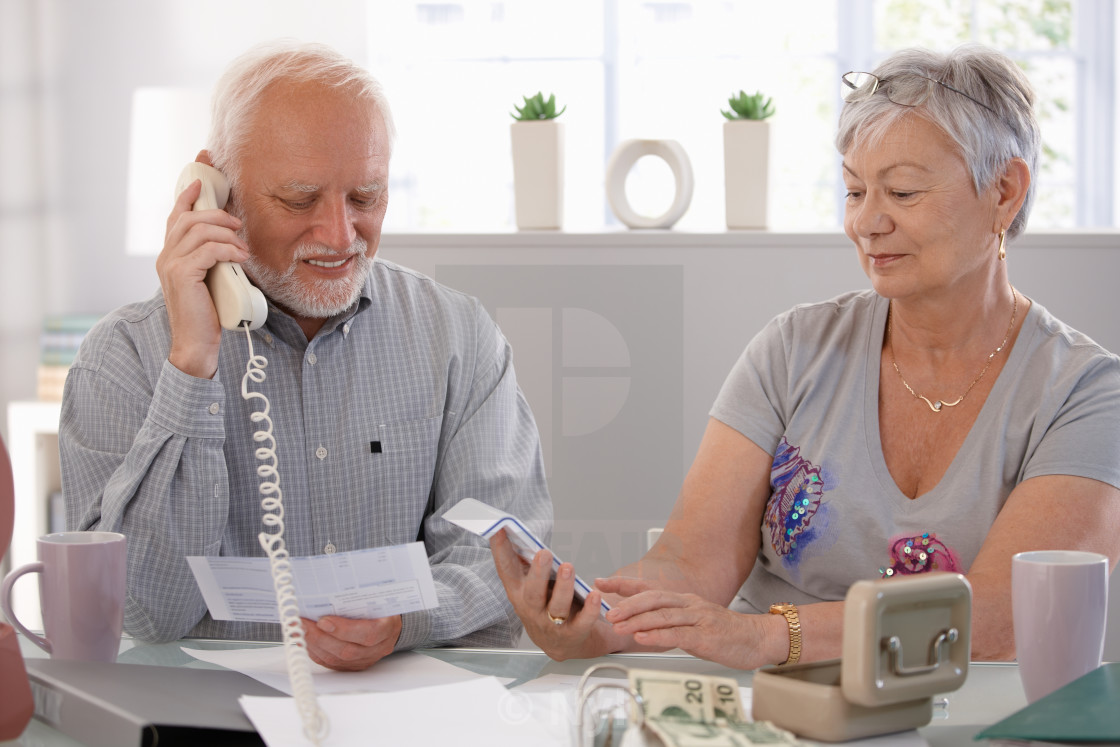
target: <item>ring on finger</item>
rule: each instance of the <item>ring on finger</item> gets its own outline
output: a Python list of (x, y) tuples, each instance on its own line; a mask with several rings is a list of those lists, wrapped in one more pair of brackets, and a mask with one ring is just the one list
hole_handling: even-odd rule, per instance
[(561, 625), (566, 622), (566, 617), (560, 617), (554, 616), (546, 612), (550, 620), (557, 626)]

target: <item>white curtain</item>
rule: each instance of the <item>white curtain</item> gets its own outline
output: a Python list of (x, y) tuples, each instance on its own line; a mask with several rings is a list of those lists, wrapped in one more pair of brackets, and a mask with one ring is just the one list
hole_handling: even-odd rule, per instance
[(51, 114), (57, 88), (52, 78), (52, 30), (56, 4), (50, 0), (0, 0), (0, 403), (3, 407), (0, 428), (6, 437), (8, 401), (35, 398), (38, 357), (38, 339), (44, 313), (52, 306), (52, 287), (47, 276), (60, 210), (50, 171), (50, 153), (58, 151), (53, 139), (57, 130)]

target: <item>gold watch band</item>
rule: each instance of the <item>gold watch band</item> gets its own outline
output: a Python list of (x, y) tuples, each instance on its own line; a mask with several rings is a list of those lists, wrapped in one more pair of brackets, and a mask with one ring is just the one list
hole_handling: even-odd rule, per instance
[(772, 604), (768, 612), (772, 614), (779, 614), (785, 617), (789, 628), (789, 652), (787, 660), (778, 666), (797, 664), (800, 658), (802, 649), (801, 632), (801, 625), (796, 605), (790, 603)]

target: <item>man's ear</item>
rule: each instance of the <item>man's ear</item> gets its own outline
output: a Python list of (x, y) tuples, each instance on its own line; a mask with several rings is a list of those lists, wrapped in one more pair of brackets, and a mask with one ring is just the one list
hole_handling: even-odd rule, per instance
[(996, 232), (1007, 229), (1013, 221), (1024, 203), (1031, 181), (1030, 169), (1024, 160), (1020, 158), (1013, 158), (1007, 164), (1003, 173), (997, 180), (995, 185), (998, 193), (997, 207), (997, 221)]

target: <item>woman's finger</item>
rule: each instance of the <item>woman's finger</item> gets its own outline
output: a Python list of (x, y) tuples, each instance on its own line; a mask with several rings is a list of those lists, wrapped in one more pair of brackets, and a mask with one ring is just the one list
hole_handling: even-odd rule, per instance
[(616, 576), (604, 578), (599, 578), (595, 580), (594, 586), (605, 593), (623, 596), (631, 596), (652, 589), (650, 582), (636, 578)]
[(694, 606), (655, 606), (640, 612), (615, 621), (608, 613), (608, 621), (612, 622), (617, 632), (628, 634), (643, 630), (648, 630), (696, 625), (704, 614)]
[(661, 590), (652, 590), (639, 593), (617, 602), (607, 614), (608, 622), (617, 623), (639, 615), (663, 608), (681, 608), (686, 607), (697, 598), (693, 595), (687, 595)]

